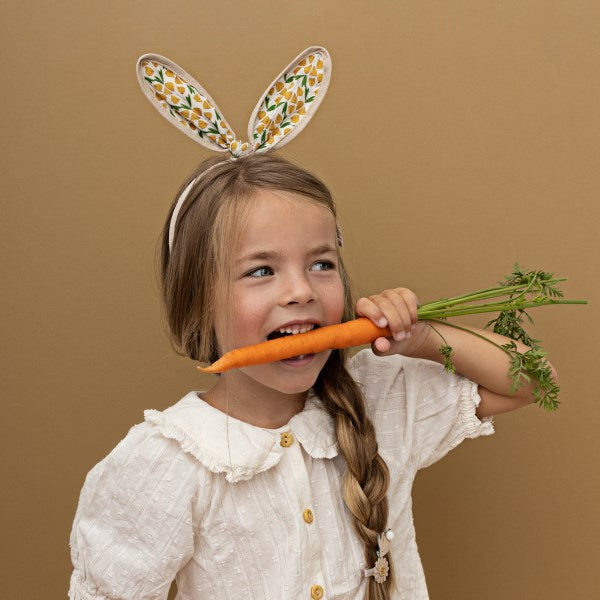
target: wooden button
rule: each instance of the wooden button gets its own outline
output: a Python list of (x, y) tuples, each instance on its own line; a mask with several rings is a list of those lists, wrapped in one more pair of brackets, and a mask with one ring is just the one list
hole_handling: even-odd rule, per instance
[(303, 512), (303, 517), (305, 521), (305, 522), (309, 524), (313, 522), (314, 518), (314, 515), (311, 509), (305, 509)]
[(319, 600), (324, 597), (323, 596), (324, 592), (323, 588), (319, 585), (313, 585), (311, 588), (311, 598), (314, 600)]
[(294, 440), (293, 435), (289, 432), (281, 433), (280, 444), (283, 447), (287, 447), (291, 446)]

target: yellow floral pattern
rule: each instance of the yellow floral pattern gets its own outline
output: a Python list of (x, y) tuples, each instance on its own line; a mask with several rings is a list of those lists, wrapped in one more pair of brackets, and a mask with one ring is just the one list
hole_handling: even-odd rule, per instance
[[(152, 89), (156, 101), (178, 125), (184, 128), (188, 128), (202, 138), (206, 138), (215, 145), (225, 150), (229, 149), (236, 141), (234, 132), (221, 116), (217, 107), (203, 94), (203, 90), (182, 78), (171, 69), (164, 65), (152, 60), (144, 60), (141, 64), (145, 80)], [(248, 144), (243, 147), (241, 143), (239, 150), (247, 150)], [(236, 143), (234, 149), (239, 149)]]
[(263, 152), (278, 144), (305, 120), (310, 117), (310, 109), (323, 85), (326, 67), (330, 65), (329, 58), (324, 49), (313, 47), (298, 56), (271, 85), (254, 110), (249, 127), (249, 141), (242, 141), (238, 139), (218, 108), (201, 86), (168, 60), (163, 63), (158, 55), (146, 55), (138, 62), (138, 77), (148, 88), (146, 94), (163, 115), (188, 134), (197, 137), (197, 141), (218, 151), (229, 151), (232, 156), (237, 157), (253, 152)]
[(306, 114), (307, 105), (314, 101), (323, 78), (323, 58), (321, 53), (314, 52), (298, 63), (289, 73), (285, 73), (280, 77), (276, 81), (268, 91), (256, 116), (254, 123), (253, 133), (254, 149), (258, 152), (276, 143), (304, 118)]

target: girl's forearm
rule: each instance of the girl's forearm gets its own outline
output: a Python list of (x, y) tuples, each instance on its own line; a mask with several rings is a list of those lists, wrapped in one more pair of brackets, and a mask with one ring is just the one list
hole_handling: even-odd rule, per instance
[[(460, 325), (465, 331), (447, 324), (437, 322), (426, 328), (426, 334), (410, 356), (417, 358), (423, 358), (444, 364), (444, 357), (439, 349), (445, 343), (453, 349), (452, 360), (457, 372), (494, 393), (534, 402), (532, 383), (524, 382), (515, 392), (511, 393), (512, 380), (509, 373), (511, 360), (509, 354), (485, 340), (490, 340), (499, 346), (512, 342), (516, 344), (518, 352), (523, 353), (531, 349), (527, 345), (491, 331)], [(556, 371), (548, 361), (552, 371), (553, 379), (556, 379)]]

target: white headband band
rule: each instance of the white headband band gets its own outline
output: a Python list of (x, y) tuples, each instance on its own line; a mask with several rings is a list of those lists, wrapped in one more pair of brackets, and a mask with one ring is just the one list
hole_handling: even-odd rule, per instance
[(179, 213), (185, 201), (191, 190), (200, 178), (206, 173), (218, 165), (223, 164), (220, 162), (213, 165), (194, 178), (192, 180), (186, 187), (181, 194), (177, 202), (171, 217), (169, 228), (169, 250), (171, 253), (174, 240), (176, 225)]
[[(202, 176), (213, 168), (221, 164), (223, 164), (220, 162), (212, 165), (200, 174), (194, 178), (192, 180), (186, 187), (181, 194), (175, 206), (170, 220), (169, 231), (169, 252), (172, 252), (172, 248), (174, 240), (176, 227), (178, 216), (183, 205), (191, 190)], [(336, 222), (336, 239), (338, 246), (343, 247), (343, 241), (341, 229)], [(236, 160), (235, 158), (229, 160)]]

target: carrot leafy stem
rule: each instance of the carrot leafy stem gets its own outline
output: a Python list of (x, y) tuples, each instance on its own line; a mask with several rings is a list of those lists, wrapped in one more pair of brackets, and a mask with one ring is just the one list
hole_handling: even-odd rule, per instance
[(510, 374), (513, 379), (511, 392), (516, 391), (521, 383), (530, 382), (532, 378), (536, 381), (533, 393), (535, 402), (550, 412), (557, 410), (560, 403), (558, 399), (559, 387), (553, 380), (550, 367), (545, 359), (546, 353), (538, 346), (519, 354), (513, 341), (503, 346), (511, 356)]
[(440, 353), (444, 356), (445, 360), (444, 366), (445, 370), (454, 373), (456, 372), (454, 364), (452, 362), (451, 357), (454, 353), (453, 348), (446, 344), (443, 344), (439, 349)]
[[(425, 320), (444, 341), (438, 351), (444, 356), (444, 367), (446, 371), (455, 372), (455, 367), (452, 361), (453, 350), (440, 333), (431, 323), (439, 322), (461, 329), (488, 341), (509, 354), (511, 360), (509, 373), (512, 379), (511, 392), (515, 392), (523, 384), (533, 382), (533, 391), (534, 401), (549, 412), (556, 411), (560, 403), (558, 399), (559, 387), (552, 378), (552, 370), (546, 359), (546, 354), (539, 344), (540, 340), (531, 337), (523, 327), (523, 316), (533, 325), (533, 320), (526, 311), (527, 308), (553, 304), (587, 304), (587, 300), (560, 300), (564, 296), (557, 283), (567, 280), (563, 278), (555, 278), (553, 273), (549, 273), (542, 270), (527, 270), (515, 263), (511, 274), (505, 277), (503, 282), (498, 282), (500, 286), (420, 305), (417, 312), (419, 320)], [(448, 317), (487, 312), (499, 312), (498, 316), (486, 324), (485, 329), (493, 325), (493, 331), (514, 341), (503, 345), (497, 344), (491, 340), (471, 330), (447, 322)], [(514, 342), (520, 341), (531, 348), (524, 352), (519, 352)], [(489, 298), (505, 298), (494, 302), (472, 304)]]

